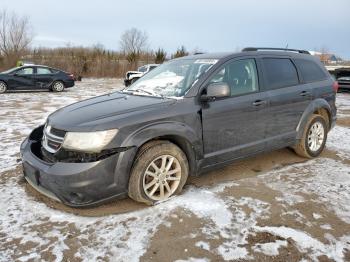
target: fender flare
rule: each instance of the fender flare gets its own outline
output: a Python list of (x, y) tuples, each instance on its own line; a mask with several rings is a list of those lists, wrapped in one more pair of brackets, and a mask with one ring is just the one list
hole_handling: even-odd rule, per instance
[[(189, 162), (191, 175), (197, 175), (197, 160), (203, 158), (202, 141), (201, 139), (192, 128), (182, 123), (173, 121), (167, 121), (169, 122), (153, 123), (138, 130), (137, 130), (129, 135), (124, 141), (120, 147), (133, 147), (138, 149), (144, 144), (152, 140), (159, 138), (163, 138), (172, 142), (176, 144), (183, 150), (187, 157)], [(136, 155), (135, 151), (135, 156), (131, 159), (133, 160)]]
[(8, 89), (8, 85), (9, 86), (7, 81), (4, 79), (0, 79), (0, 82), (2, 82), (6, 84), (6, 85)]
[[(324, 99), (319, 98), (314, 100), (313, 100), (304, 111), (302, 115), (296, 128), (297, 136), (297, 138), (298, 140), (302, 138), (303, 132), (306, 124), (311, 115), (316, 111), (320, 109), (324, 109), (327, 110), (328, 115), (331, 116), (331, 110), (330, 106), (326, 100)], [(329, 119), (330, 121), (332, 120), (330, 119)]]

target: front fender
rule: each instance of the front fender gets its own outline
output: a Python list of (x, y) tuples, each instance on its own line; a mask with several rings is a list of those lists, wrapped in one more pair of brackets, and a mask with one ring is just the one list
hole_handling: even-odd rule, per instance
[(332, 118), (331, 108), (327, 101), (321, 98), (320, 98), (313, 100), (309, 105), (304, 111), (300, 119), (296, 129), (297, 133), (297, 139), (301, 139), (303, 134), (303, 131), (308, 120), (313, 113), (319, 109), (321, 109), (322, 108), (327, 110), (328, 114), (330, 117), (330, 124), (329, 122), (330, 125), (332, 121), (331, 117)]
[(124, 147), (139, 147), (148, 141), (152, 140), (158, 137), (170, 136), (174, 136), (182, 138), (191, 144), (196, 151), (200, 151), (201, 143), (201, 138), (197, 134), (202, 132), (199, 130), (195, 130), (188, 126), (183, 123), (172, 121), (166, 121), (168, 122), (155, 123), (145, 126), (141, 129), (137, 130), (128, 136), (124, 141), (121, 146)]

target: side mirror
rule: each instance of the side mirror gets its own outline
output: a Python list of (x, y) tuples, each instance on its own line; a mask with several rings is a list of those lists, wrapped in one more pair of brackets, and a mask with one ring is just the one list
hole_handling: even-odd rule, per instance
[(230, 95), (230, 88), (227, 83), (223, 82), (219, 82), (221, 83), (213, 83), (209, 84), (207, 88), (206, 87), (207, 94), (201, 96), (201, 101), (204, 102), (214, 101), (219, 98), (229, 97)]

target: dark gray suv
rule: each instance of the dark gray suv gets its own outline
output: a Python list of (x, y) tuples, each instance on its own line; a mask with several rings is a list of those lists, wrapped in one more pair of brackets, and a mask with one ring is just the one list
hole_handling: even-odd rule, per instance
[(82, 101), (58, 110), (49, 116), (45, 125), (34, 129), (21, 145), (21, 153), (25, 178), (36, 189), (46, 195), (68, 205), (77, 207), (97, 204), (111, 199), (129, 196), (135, 200), (150, 204), (168, 199), (172, 195), (180, 193), (189, 175), (195, 176), (230, 163), (235, 160), (284, 147), (292, 147), (299, 155), (309, 158), (319, 156), (325, 145), (328, 131), (334, 126), (336, 118), (335, 100), (337, 89), (337, 84), (319, 61), (303, 50), (281, 50), (261, 48), (247, 48), (238, 53), (204, 54), (174, 59), (158, 67), (124, 90)]

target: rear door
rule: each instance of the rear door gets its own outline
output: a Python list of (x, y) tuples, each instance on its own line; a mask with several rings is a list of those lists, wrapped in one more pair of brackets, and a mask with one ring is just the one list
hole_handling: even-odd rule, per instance
[(212, 82), (223, 82), (229, 85), (231, 90), (231, 96), (226, 98), (206, 103), (202, 106), (203, 137), (205, 160), (204, 166), (210, 166), (227, 161), (245, 156), (263, 150), (265, 145), (264, 141), (265, 135), (266, 119), (266, 112), (268, 109), (268, 97), (266, 93), (260, 92), (258, 74), (255, 58), (245, 58), (232, 60), (223, 65), (210, 79), (206, 85)]
[(268, 146), (272, 148), (284, 146), (295, 141), (297, 126), (302, 115), (312, 98), (312, 88), (307, 84), (301, 84), (297, 68), (290, 57), (262, 57), (259, 62), (262, 64), (264, 80), (264, 90), (268, 92), (270, 104), (267, 120), (266, 138), (268, 142)]
[(40, 89), (46, 89), (50, 87), (52, 83), (53, 79), (53, 73), (50, 68), (42, 67), (37, 67), (35, 79), (36, 79), (36, 87)]
[(30, 89), (35, 87), (35, 82), (34, 67), (24, 67), (14, 72), (9, 80), (9, 85), (15, 89), (19, 89), (17, 90), (24, 89)]

